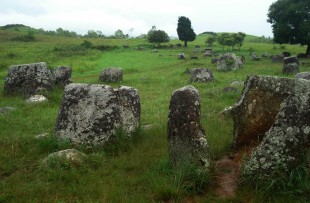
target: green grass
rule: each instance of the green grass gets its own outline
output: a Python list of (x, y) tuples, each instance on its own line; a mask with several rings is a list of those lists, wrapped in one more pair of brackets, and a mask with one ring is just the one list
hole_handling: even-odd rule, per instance
[[(73, 71), (72, 78), (74, 82), (85, 83), (99, 83), (98, 79), (101, 70), (107, 67), (122, 67), (124, 71), (124, 77), (122, 82), (110, 85), (114, 86), (125, 85), (137, 88), (141, 99), (141, 125), (148, 124), (155, 124), (153, 129), (139, 132), (133, 140), (121, 140), (110, 149), (80, 149), (90, 157), (86, 164), (79, 167), (58, 166), (53, 168), (46, 168), (41, 166), (42, 161), (49, 153), (72, 147), (67, 143), (58, 143), (54, 137), (54, 127), (63, 91), (59, 88), (47, 95), (49, 102), (40, 104), (26, 104), (23, 98), (16, 96), (6, 96), (0, 93), (0, 108), (8, 105), (17, 109), (13, 112), (0, 116), (0, 202), (163, 202), (167, 201), (176, 202), (191, 201), (195, 202), (261, 201), (260, 194), (243, 189), (239, 191), (234, 199), (225, 200), (215, 197), (210, 186), (213, 177), (191, 169), (173, 170), (168, 163), (167, 142), (167, 120), (171, 95), (174, 90), (190, 84), (197, 88), (202, 99), (201, 120), (202, 125), (206, 132), (212, 158), (217, 159), (228, 153), (232, 136), (233, 124), (231, 118), (224, 117), (220, 113), (224, 108), (233, 104), (238, 100), (243, 87), (238, 87), (238, 93), (224, 93), (223, 88), (228, 86), (235, 80), (244, 81), (247, 75), (256, 74), (289, 77), (281, 73), (282, 64), (272, 64), (269, 59), (263, 59), (258, 62), (250, 61), (250, 50), (254, 50), (259, 55), (264, 52), (275, 54), (283, 51), (278, 46), (274, 50), (274, 45), (246, 42), (240, 51), (235, 51), (237, 55), (245, 54), (247, 58), (244, 69), (233, 72), (218, 72), (209, 57), (203, 57), (201, 53), (193, 53), (195, 45), (200, 45), (201, 49), (206, 47), (205, 43), (206, 35), (199, 35), (196, 41), (189, 43), (189, 48), (168, 48), (170, 44), (175, 44), (181, 41), (175, 40), (165, 44), (167, 48), (158, 49), (158, 52), (152, 52), (153, 47), (142, 39), (86, 39), (96, 46), (101, 45), (114, 47), (108, 50), (86, 49), (80, 46), (85, 39), (35, 35), (36, 40), (32, 42), (13, 42), (11, 38), (18, 36), (19, 32), (0, 30), (0, 89), (3, 89), (5, 78), (10, 65), (43, 61), (51, 68), (62, 65), (72, 66)], [(206, 67), (213, 71), (215, 82), (202, 84), (189, 82), (189, 76), (184, 74), (185, 68)], [(290, 45), (286, 45), (285, 51), (289, 51), (293, 54), (304, 52), (306, 48)], [(44, 140), (37, 140), (34, 136), (47, 132), (50, 136)], [(185, 53), (187, 60), (178, 60), (176, 54)], [(213, 49), (222, 52), (222, 47), (215, 43)], [(301, 65), (301, 71), (309, 71), (310, 67)], [(199, 60), (190, 60), (191, 55), (199, 55)], [(142, 51), (135, 50), (139, 46), (144, 46), (146, 50)], [(275, 197), (278, 202), (284, 197)], [(123, 48), (123, 45), (129, 45), (128, 49)]]

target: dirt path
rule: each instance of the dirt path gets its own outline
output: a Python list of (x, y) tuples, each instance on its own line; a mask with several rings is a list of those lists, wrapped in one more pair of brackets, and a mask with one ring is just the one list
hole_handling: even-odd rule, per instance
[(239, 166), (240, 164), (236, 157), (236, 156), (226, 156), (221, 159), (217, 161), (216, 162), (216, 168), (217, 184), (215, 189), (215, 193), (219, 196), (225, 198), (233, 197), (237, 188), (239, 173)]

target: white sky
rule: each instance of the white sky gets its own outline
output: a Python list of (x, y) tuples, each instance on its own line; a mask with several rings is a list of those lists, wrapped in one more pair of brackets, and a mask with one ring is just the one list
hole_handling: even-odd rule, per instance
[[(21, 24), (28, 25), (35, 28), (42, 28), (45, 30), (55, 30), (60, 27), (66, 30), (74, 31), (80, 34), (86, 34), (88, 30), (100, 30), (106, 35), (112, 35), (116, 30), (120, 29), (126, 34), (133, 36), (147, 33), (153, 25), (169, 34), (169, 36), (177, 36), (176, 29), (179, 16), (186, 16), (191, 20), (192, 26), (196, 34), (206, 31), (221, 32), (242, 32), (259, 36), (273, 36), (271, 26), (266, 20), (269, 7), (275, 0), (154, 0), (150, 1), (144, 0), (1, 0), (0, 5), (0, 26), (8, 24)], [(128, 31), (133, 27), (133, 32)]]

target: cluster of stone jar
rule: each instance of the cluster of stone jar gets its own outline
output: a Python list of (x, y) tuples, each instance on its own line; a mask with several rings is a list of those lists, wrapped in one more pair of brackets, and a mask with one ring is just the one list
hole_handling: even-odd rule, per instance
[[(248, 76), (244, 84), (244, 89), (238, 102), (224, 111), (232, 116), (234, 123), (234, 129), (232, 146), (236, 149), (256, 143), (248, 159), (244, 164), (242, 175), (256, 176), (266, 178), (273, 174), (276, 169), (280, 167), (287, 171), (291, 170), (299, 163), (308, 146), (310, 130), (310, 81), (301, 78), (308, 78), (309, 74), (301, 73), (294, 79), (266, 76)], [(123, 86), (116, 88), (107, 85), (70, 83), (65, 86), (64, 93), (55, 126), (55, 135), (59, 138), (70, 140), (74, 144), (80, 144), (88, 146), (101, 146), (105, 144), (116, 135), (118, 128), (125, 132), (129, 135), (140, 126), (140, 97), (137, 89), (131, 87)], [(200, 123), (200, 114), (201, 100), (198, 90), (192, 86), (185, 86), (173, 92), (171, 96), (168, 119), (168, 148), (170, 160), (173, 166), (186, 165), (194, 165), (208, 169), (212, 163), (209, 154), (209, 149), (205, 132)], [(44, 90), (52, 90), (48, 85), (48, 73), (45, 62), (36, 64), (20, 65), (11, 67), (5, 81), (4, 92), (9, 95), (14, 92), (32, 94)]]

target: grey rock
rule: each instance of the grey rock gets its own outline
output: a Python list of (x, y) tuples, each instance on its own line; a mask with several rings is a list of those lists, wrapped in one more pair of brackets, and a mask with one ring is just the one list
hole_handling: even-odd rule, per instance
[(283, 63), (285, 64), (296, 63), (299, 65), (299, 60), (296, 56), (292, 56), (290, 57), (286, 57), (283, 59)]
[(265, 179), (277, 174), (274, 172), (286, 172), (289, 174), (291, 170), (297, 167), (301, 162), (308, 149), (306, 147), (309, 142), (310, 128), (310, 81), (304, 80), (296, 80), (294, 93), (287, 98), (281, 108), (272, 127), (266, 132), (263, 140), (260, 144), (251, 154), (249, 161), (245, 163), (243, 171), (243, 176), (253, 177), (254, 176), (260, 179)]
[(123, 72), (122, 68), (109, 68), (105, 69), (100, 73), (99, 80), (102, 82), (118, 82), (122, 81), (123, 77)]
[(195, 68), (191, 70), (191, 73), (190, 82), (212, 82), (214, 79), (212, 71), (207, 69), (208, 68)]
[(275, 63), (279, 62), (283, 62), (284, 57), (285, 56), (281, 55), (277, 54), (279, 55), (271, 55), (270, 57), (272, 62)]
[(42, 163), (45, 165), (50, 166), (52, 166), (56, 164), (69, 164), (72, 166), (78, 166), (82, 164), (86, 161), (87, 157), (87, 155), (75, 149), (65, 149), (67, 150), (63, 150), (49, 154), (46, 158), (45, 157)]
[(52, 91), (54, 83), (53, 76), (51, 72), (48, 68), (46, 62), (41, 62), (39, 63), (28, 64), (14, 65), (10, 66), (8, 74), (6, 78), (5, 77), (4, 92), (6, 94), (20, 94), (28, 96), (46, 91)]
[(217, 66), (217, 70), (222, 71), (231, 71), (241, 69), (243, 67), (243, 63), (242, 62), (235, 54), (231, 53), (226, 53), (224, 54), (223, 54), (218, 57)]
[(284, 64), (282, 70), (283, 74), (297, 74), (299, 71), (299, 65), (296, 63), (287, 63), (289, 64)]
[(32, 95), (30, 98), (26, 99), (26, 102), (29, 103), (39, 103), (44, 102), (49, 100), (44, 96), (42, 95)]
[(200, 113), (201, 99), (199, 95), (198, 90), (191, 86), (187, 86), (174, 91), (171, 98), (169, 110), (168, 123), (168, 149), (169, 153), (170, 161), (174, 167), (177, 167), (189, 165), (195, 165), (199, 167), (208, 168), (210, 165), (209, 154), (209, 150), (206, 138), (205, 137), (205, 132), (200, 123)]
[(248, 76), (246, 80), (245, 85), (240, 98), (238, 102), (229, 108), (229, 112), (232, 116), (234, 123), (232, 147), (239, 147), (245, 145), (250, 145), (256, 142), (263, 137), (264, 133), (270, 129), (273, 124), (282, 104), (288, 96), (292, 94), (295, 83), (293, 79), (283, 78), (268, 76)]
[(54, 77), (55, 85), (65, 86), (66, 85), (72, 83), (71, 77), (72, 69), (71, 67), (64, 66), (60, 66), (53, 69), (53, 73)]
[(82, 144), (88, 146), (103, 146), (106, 142), (115, 137), (117, 129), (121, 129), (129, 134), (139, 125), (140, 117), (140, 101), (138, 93), (136, 89), (128, 87), (121, 87), (115, 90), (111, 87), (107, 85), (100, 85), (78, 84), (73, 83), (66, 86), (55, 126), (56, 136), (62, 139), (68, 139), (75, 144)]
[(303, 79), (310, 80), (310, 72), (300, 72), (302, 73), (297, 73), (295, 76), (296, 79)]

